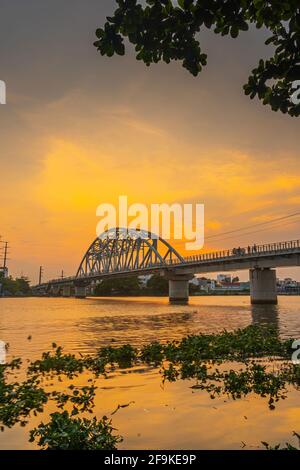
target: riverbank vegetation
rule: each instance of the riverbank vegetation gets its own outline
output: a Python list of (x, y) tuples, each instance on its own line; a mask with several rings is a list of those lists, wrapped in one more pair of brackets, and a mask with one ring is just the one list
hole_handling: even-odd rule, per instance
[(101, 280), (99, 284), (95, 287), (94, 294), (96, 296), (140, 296), (163, 295), (168, 295), (168, 281), (164, 278), (158, 275), (153, 275), (144, 283), (141, 282), (138, 276), (131, 276), (114, 279), (105, 279)]
[(15, 296), (19, 297), (31, 295), (30, 280), (26, 277), (22, 276), (14, 279), (10, 276), (6, 278), (0, 275), (0, 296)]
[[(104, 279), (95, 287), (94, 292), (95, 297), (96, 296), (168, 296), (169, 290), (169, 284), (167, 279), (159, 275), (155, 274), (148, 278), (145, 282), (141, 282), (138, 276), (131, 276), (113, 279)], [(190, 295), (209, 295), (206, 291), (201, 291), (199, 287), (191, 283), (189, 286)], [(221, 295), (228, 294), (225, 290)]]
[[(185, 337), (181, 340), (164, 343), (154, 342), (137, 349), (128, 344), (117, 347), (112, 346), (101, 348), (94, 355), (78, 356), (64, 352), (62, 348), (53, 343), (51, 351), (43, 353), (41, 359), (31, 362), (24, 368), (21, 359), (13, 359), (10, 363), (0, 366), (0, 423), (3, 429), (17, 425), (26, 426), (32, 415), (36, 416), (47, 410), (46, 405), (51, 402), (58, 409), (50, 415), (49, 423), (41, 423), (30, 431), (30, 442), (36, 442), (41, 449), (115, 449), (122, 439), (113, 427), (111, 419), (105, 416), (98, 420), (95, 415), (91, 420), (89, 415), (94, 413), (94, 399), (98, 392), (97, 379), (105, 377), (117, 368), (129, 368), (143, 364), (151, 365), (161, 376), (162, 382), (188, 379), (187, 384), (193, 391), (200, 390), (208, 393), (212, 400), (221, 396), (225, 396), (232, 400), (242, 399), (251, 393), (263, 398), (271, 411), (278, 405), (279, 401), (286, 398), (291, 387), (298, 389), (300, 385), (300, 365), (292, 362), (293, 340), (281, 340), (274, 328), (256, 326), (249, 326), (232, 332), (224, 331), (218, 334), (203, 334)], [(15, 383), (16, 373), (19, 369), (26, 374), (25, 380)], [(86, 385), (77, 385), (77, 377), (85, 380)], [(126, 405), (119, 405), (112, 415)], [(263, 443), (266, 448), (273, 448), (271, 444)], [(49, 388), (49, 380), (53, 384)], [(56, 380), (58, 386), (53, 386)]]

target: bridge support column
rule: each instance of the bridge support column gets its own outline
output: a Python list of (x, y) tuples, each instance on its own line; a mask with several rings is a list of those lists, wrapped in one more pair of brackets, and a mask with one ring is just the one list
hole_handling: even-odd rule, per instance
[(51, 295), (53, 295), (55, 297), (59, 297), (60, 295), (60, 287), (58, 286), (53, 286), (51, 290)]
[(86, 287), (84, 286), (75, 286), (75, 298), (82, 298), (80, 299), (86, 298)]
[(63, 285), (62, 293), (63, 297), (70, 297), (71, 295), (71, 286), (65, 285), (64, 287)]
[(168, 276), (169, 284), (169, 302), (172, 304), (187, 304), (189, 300), (189, 282), (194, 276), (190, 274), (176, 274)]
[(276, 275), (276, 271), (272, 269), (266, 268), (268, 269), (250, 269), (250, 288), (251, 304), (277, 304), (277, 296)]

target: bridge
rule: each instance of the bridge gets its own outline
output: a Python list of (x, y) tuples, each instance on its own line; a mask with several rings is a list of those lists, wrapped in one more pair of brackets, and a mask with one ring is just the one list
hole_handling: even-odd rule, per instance
[(291, 267), (300, 266), (300, 240), (273, 243), (264, 245), (255, 245), (247, 247), (208, 253), (203, 253), (187, 257), (183, 257), (165, 240), (149, 232), (137, 229), (115, 228), (107, 231), (100, 236), (90, 245), (81, 262), (75, 276), (51, 280), (33, 287), (33, 292), (37, 295), (62, 295), (66, 297), (71, 296), (73, 292), (76, 298), (85, 298), (103, 278), (107, 278), (158, 273), (169, 281), (169, 299), (171, 303), (187, 303), (189, 296), (189, 282), (195, 274), (244, 270), (249, 270), (251, 303), (256, 304), (277, 304), (276, 267)]

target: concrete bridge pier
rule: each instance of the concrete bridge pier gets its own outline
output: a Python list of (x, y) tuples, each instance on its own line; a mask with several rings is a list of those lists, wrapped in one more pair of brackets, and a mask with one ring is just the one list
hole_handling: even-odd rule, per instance
[(75, 286), (75, 298), (82, 299), (86, 298), (86, 287), (84, 286)]
[(172, 274), (167, 276), (169, 283), (169, 302), (172, 304), (188, 304), (189, 298), (189, 281), (195, 276), (192, 274)]
[(255, 268), (250, 270), (250, 288), (251, 304), (277, 304), (277, 295), (276, 274), (276, 270), (268, 268), (262, 269)]
[(62, 291), (62, 296), (65, 297), (70, 297), (71, 295), (71, 286), (67, 285), (64, 285)]
[(59, 297), (60, 295), (60, 286), (52, 286), (52, 287), (50, 291), (50, 295), (55, 297)]

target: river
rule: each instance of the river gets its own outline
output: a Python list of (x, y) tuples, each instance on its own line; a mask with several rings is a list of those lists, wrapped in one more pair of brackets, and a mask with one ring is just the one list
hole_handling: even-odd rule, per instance
[[(109, 344), (120, 345), (126, 343), (139, 346), (154, 340), (166, 341), (201, 332), (216, 332), (226, 329), (230, 330), (256, 323), (267, 323), (277, 327), (282, 337), (300, 338), (300, 297), (280, 296), (278, 306), (251, 306), (248, 296), (191, 297), (188, 306), (168, 305), (168, 298), (89, 298), (82, 300), (70, 298), (0, 298), (0, 339), (10, 344), (7, 359), (14, 356), (32, 360), (40, 357), (42, 352), (51, 349), (52, 341), (62, 346), (65, 351), (84, 354), (94, 352), (98, 348)], [(129, 370), (117, 370), (106, 379), (98, 378), (99, 395), (96, 401), (96, 416), (109, 415), (120, 404), (131, 404), (113, 415), (113, 424), (125, 439), (119, 448), (174, 449), (248, 449), (261, 447), (261, 440), (272, 443), (293, 441), (292, 431), (300, 431), (299, 391), (291, 389), (286, 400), (280, 400), (273, 411), (269, 410), (266, 399), (251, 396), (235, 401), (225, 396), (212, 400), (206, 392), (191, 389), (192, 381), (182, 381), (163, 384), (157, 368), (149, 367), (136, 367)], [(34, 445), (28, 443), (28, 430), (41, 421), (40, 415), (24, 428), (17, 426), (0, 434), (0, 449), (17, 449), (30, 448)]]

